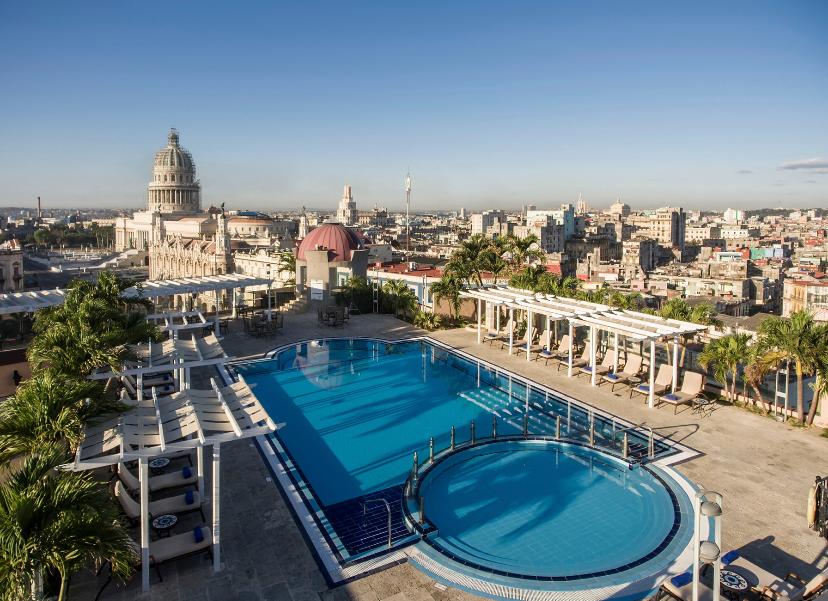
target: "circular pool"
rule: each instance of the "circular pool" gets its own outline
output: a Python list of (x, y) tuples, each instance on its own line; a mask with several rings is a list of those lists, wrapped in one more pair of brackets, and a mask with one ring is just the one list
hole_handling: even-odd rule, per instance
[(423, 499), (426, 522), (434, 529), (423, 539), (442, 554), (468, 568), (509, 577), (548, 581), (576, 581), (645, 571), (649, 573), (672, 562), (687, 542), (674, 540), (688, 535), (686, 511), (689, 502), (682, 488), (651, 466), (630, 467), (626, 462), (588, 447), (545, 440), (503, 440), (480, 444), (444, 456), (421, 474), (418, 493)]

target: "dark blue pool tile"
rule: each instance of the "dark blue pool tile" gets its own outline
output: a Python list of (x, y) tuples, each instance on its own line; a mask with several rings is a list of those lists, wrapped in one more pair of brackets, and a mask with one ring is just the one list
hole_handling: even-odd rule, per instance
[(372, 502), (383, 499), (389, 503), (391, 511), (391, 521), (392, 545), (410, 535), (403, 521), (402, 502), (402, 485), (396, 485), (374, 493), (340, 502), (323, 508), (325, 515), (345, 548), (350, 555), (360, 554), (387, 546), (388, 536), (388, 513), (383, 503)]

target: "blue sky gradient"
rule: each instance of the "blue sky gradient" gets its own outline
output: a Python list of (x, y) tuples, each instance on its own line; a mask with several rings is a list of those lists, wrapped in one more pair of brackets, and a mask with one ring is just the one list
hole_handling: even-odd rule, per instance
[(263, 210), (335, 206), (344, 183), (352, 184), (358, 206), (402, 207), (404, 174), (411, 169), (417, 209), (548, 206), (575, 201), (579, 192), (594, 206), (608, 206), (618, 194), (636, 209), (675, 203), (690, 208), (828, 206), (828, 2), (438, 2), (404, 3), (34, 2), (0, 2), (0, 205), (31, 205), (39, 194), (47, 207), (143, 206), (154, 152), (165, 143), (168, 127), (175, 126), (197, 162), (204, 203)]

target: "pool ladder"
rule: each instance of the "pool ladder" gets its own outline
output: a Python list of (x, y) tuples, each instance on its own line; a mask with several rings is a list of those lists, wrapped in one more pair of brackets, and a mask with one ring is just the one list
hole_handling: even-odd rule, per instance
[(387, 522), (388, 538), (387, 545), (389, 549), (392, 548), (392, 514), (389, 502), (385, 499), (367, 499), (362, 503), (363, 507), (363, 515), (367, 515), (368, 504), (373, 503), (383, 503), (387, 513)]

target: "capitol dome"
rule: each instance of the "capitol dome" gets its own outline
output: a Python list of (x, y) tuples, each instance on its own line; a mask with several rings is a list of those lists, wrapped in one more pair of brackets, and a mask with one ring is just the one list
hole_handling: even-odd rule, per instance
[(352, 257), (352, 251), (362, 249), (363, 245), (362, 241), (355, 232), (338, 223), (328, 223), (314, 229), (302, 240), (297, 252), (297, 260), (306, 260), (305, 253), (310, 250), (329, 250), (329, 260), (339, 262), (350, 261)]
[(171, 129), (168, 135), (168, 144), (156, 153), (154, 163), (152, 180), (148, 188), (148, 208), (151, 212), (172, 213), (191, 213), (200, 211), (200, 184), (196, 178), (194, 162), (191, 153), (180, 145), (178, 130)]

